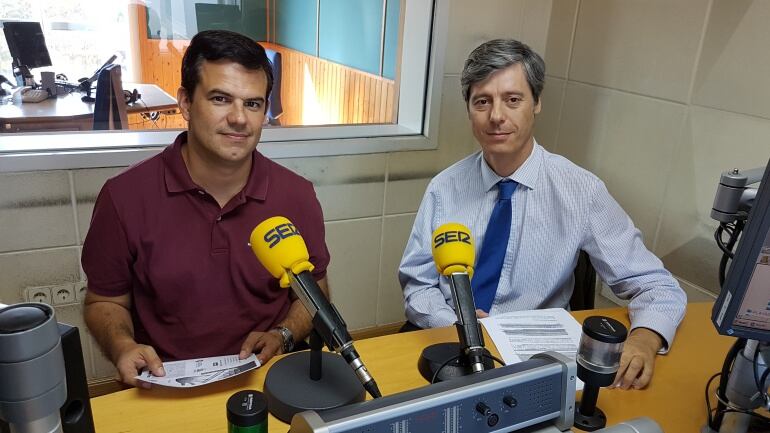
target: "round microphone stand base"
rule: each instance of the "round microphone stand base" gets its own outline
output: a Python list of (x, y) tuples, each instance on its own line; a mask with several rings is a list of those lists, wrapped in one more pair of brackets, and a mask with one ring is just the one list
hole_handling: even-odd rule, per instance
[(581, 430), (587, 431), (591, 432), (605, 427), (607, 422), (605, 414), (598, 408), (594, 408), (592, 416), (585, 415), (580, 412), (580, 403), (576, 401), (576, 408), (574, 418), (574, 426)]
[[(423, 377), (430, 383), (440, 368), (440, 372), (436, 377), (436, 382), (449, 380), (471, 374), (473, 373), (465, 355), (461, 350), (459, 343), (439, 343), (427, 347), (423, 350), (418, 362), (418, 369)], [(488, 350), (484, 349), (484, 370), (490, 370), (494, 368), (494, 363)]]
[(310, 379), (311, 351), (304, 351), (289, 355), (278, 361), (271, 366), (265, 378), (264, 391), (270, 413), (277, 418), (286, 423), (290, 423), (294, 414), (308, 410), (317, 411), (339, 407), (365, 400), (365, 391), (352, 369), (340, 355), (327, 352), (320, 352), (322, 359), (321, 376), (319, 380)]

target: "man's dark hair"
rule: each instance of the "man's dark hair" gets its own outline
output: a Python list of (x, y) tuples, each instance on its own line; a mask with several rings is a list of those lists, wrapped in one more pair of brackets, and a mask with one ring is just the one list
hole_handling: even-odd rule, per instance
[(465, 62), (461, 75), (461, 81), (462, 93), (467, 106), (471, 91), (471, 87), (475, 84), (485, 80), (493, 73), (516, 64), (521, 64), (535, 102), (539, 101), (544, 86), (545, 76), (545, 64), (542, 58), (527, 45), (519, 41), (511, 39), (496, 39), (484, 43), (473, 50)]
[(227, 60), (237, 63), (250, 70), (263, 70), (267, 79), (266, 100), (268, 100), (273, 87), (273, 74), (271, 65), (263, 47), (251, 39), (239, 33), (223, 30), (208, 30), (197, 33), (193, 38), (182, 59), (182, 76), (181, 85), (187, 90), (188, 96), (191, 100), (200, 78), (200, 69), (204, 60), (209, 61)]

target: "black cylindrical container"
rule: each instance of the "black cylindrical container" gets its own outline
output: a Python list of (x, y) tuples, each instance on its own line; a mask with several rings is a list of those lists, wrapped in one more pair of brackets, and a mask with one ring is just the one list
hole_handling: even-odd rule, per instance
[(228, 433), (267, 433), (267, 417), (268, 413), (266, 401), (262, 393), (258, 391), (250, 390), (243, 390), (232, 395), (228, 400), (226, 405), (227, 409)]

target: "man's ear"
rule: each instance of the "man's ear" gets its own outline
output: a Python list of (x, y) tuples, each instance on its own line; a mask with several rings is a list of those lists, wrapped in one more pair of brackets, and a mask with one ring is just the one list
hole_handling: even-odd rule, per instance
[(539, 98), (534, 108), (534, 114), (539, 114), (541, 110), (541, 104), (542, 98)]
[(190, 110), (191, 100), (190, 96), (187, 90), (183, 87), (179, 87), (177, 94), (177, 99), (180, 110), (183, 117), (187, 122), (191, 119), (189, 114)]

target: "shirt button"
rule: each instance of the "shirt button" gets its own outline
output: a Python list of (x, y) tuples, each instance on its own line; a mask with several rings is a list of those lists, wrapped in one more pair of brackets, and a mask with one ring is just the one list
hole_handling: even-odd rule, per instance
[(220, 214), (218, 217), (217, 215), (216, 221), (221, 221), (222, 217)]
[(198, 190), (198, 193), (201, 195), (205, 195), (205, 192), (202, 190)]

